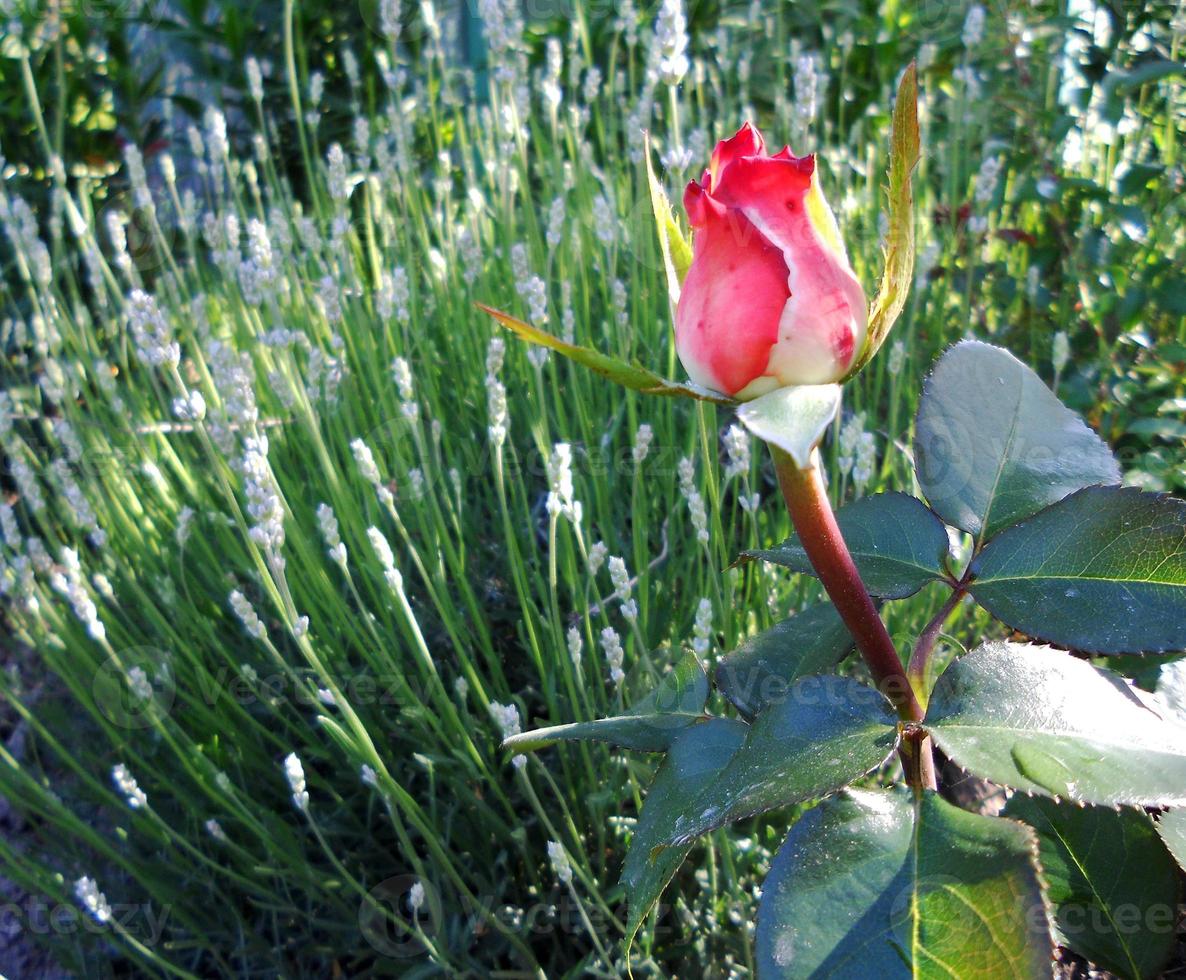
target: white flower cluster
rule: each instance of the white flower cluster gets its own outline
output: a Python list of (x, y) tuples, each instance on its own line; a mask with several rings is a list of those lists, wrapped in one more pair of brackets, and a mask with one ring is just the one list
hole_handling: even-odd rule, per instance
[(184, 395), (173, 398), (172, 407), (174, 416), (184, 422), (197, 422), (205, 418), (207, 406), (203, 395), (198, 390), (188, 390)]
[(250, 355), (246, 352), (239, 353), (223, 342), (213, 338), (206, 346), (206, 355), (215, 389), (221, 406), (221, 418), (211, 425), (212, 436), (224, 451), (229, 451), (234, 439), (234, 430), (251, 429), (258, 421), (259, 416), (254, 389), (254, 371)]
[(613, 207), (608, 199), (603, 194), (599, 194), (594, 198), (592, 209), (594, 230), (597, 238), (604, 244), (608, 245), (614, 242), (618, 234), (618, 219)]
[(580, 632), (577, 627), (571, 626), (567, 631), (566, 637), (568, 653), (575, 669), (580, 670), (582, 660), (583, 646), (583, 641)]
[(707, 510), (703, 499), (694, 484), (694, 465), (690, 458), (683, 457), (679, 465), (679, 474), (681, 493), (687, 502), (692, 523), (698, 539), (701, 543), (707, 543), (709, 539)]
[[(491, 702), (489, 706), (490, 713), (499, 729), (504, 740), (521, 732), (521, 723), (518, 708), (512, 704), (503, 705), (497, 702)], [(512, 763), (515, 767), (520, 769), (524, 767), (527, 761), (526, 756), (520, 754), (513, 757)]]
[(398, 593), (402, 591), (403, 583), (402, 575), (396, 567), (393, 553), (389, 543), (384, 535), (377, 527), (372, 526), (367, 529), (367, 535), (373, 550), (383, 568), (385, 581), (392, 591)]
[(1061, 375), (1070, 358), (1070, 350), (1069, 337), (1065, 331), (1058, 331), (1053, 338), (1052, 347), (1052, 362), (1056, 375)]
[(175, 368), (180, 360), (180, 348), (164, 315), (153, 296), (140, 289), (135, 289), (128, 295), (126, 316), (137, 356), (143, 363), (155, 367)]
[(149, 191), (142, 152), (134, 144), (128, 143), (123, 150), (124, 163), (129, 183), (133, 192), (133, 203), (136, 208), (155, 209), (155, 203)]
[(873, 433), (865, 430), (865, 417), (863, 413), (857, 413), (850, 417), (843, 426), (840, 433), (838, 445), (839, 452), (838, 461), (842, 473), (851, 474), (854, 486), (858, 494), (862, 493), (872, 479), (876, 462), (876, 445)]
[(624, 652), (619, 635), (612, 627), (605, 627), (601, 632), (601, 643), (609, 669), (610, 678), (613, 684), (620, 685), (626, 676), (623, 669), (624, 659)]
[(516, 58), (522, 35), (523, 25), (516, 0), (478, 0), (478, 13), (485, 28), (484, 32), (489, 50), (489, 57), (496, 79), (501, 82), (513, 82), (516, 77)]
[(632, 597), (632, 583), (624, 559), (614, 555), (608, 559), (608, 567), (611, 580), (615, 590), (615, 596), (620, 600), (622, 614), (628, 621), (633, 622), (637, 620), (638, 612), (637, 604)]
[(245, 300), (250, 306), (259, 306), (277, 300), (283, 280), (273, 252), (267, 224), (256, 218), (248, 220), (248, 257), (240, 262), (238, 268), (239, 285)]
[(689, 66), (687, 51), (689, 41), (686, 20), (682, 6), (682, 0), (663, 0), (655, 25), (655, 40), (659, 55), (659, 71), (664, 83), (673, 86), (678, 85), (687, 73)]
[(598, 541), (590, 548), (587, 559), (587, 563), (588, 573), (591, 578), (596, 576), (602, 566), (603, 566), (608, 555), (608, 546), (602, 541)]
[(177, 523), (174, 532), (175, 539), (180, 547), (184, 547), (190, 536), (196, 515), (194, 509), (186, 505), (179, 511)]
[(361, 438), (356, 438), (349, 444), (360, 474), (372, 487), (381, 503), (391, 507), (394, 503), (394, 497), (390, 490), (384, 485), (376, 463), (370, 449)]
[(710, 649), (713, 631), (712, 626), (713, 615), (712, 602), (707, 598), (702, 598), (698, 605), (693, 630), (694, 638), (692, 644), (694, 652), (701, 657), (706, 656)]
[(970, 50), (979, 47), (982, 42), (986, 18), (986, 12), (984, 7), (978, 4), (974, 4), (969, 9), (964, 22), (962, 33), (962, 42), (965, 48)]
[[(547, 322), (548, 298), (546, 284), (543, 279), (531, 272), (526, 247), (523, 243), (516, 243), (512, 248), (512, 265), (517, 292), (528, 308), (528, 320), (534, 324), (542, 324)], [(539, 348), (546, 352), (547, 348)]]
[(794, 71), (793, 75), (795, 99), (794, 115), (801, 134), (805, 134), (815, 120), (818, 113), (819, 99), (827, 85), (827, 78), (822, 69), (822, 59), (816, 52), (797, 53), (794, 59)]
[(229, 600), (232, 609), (240, 620), (248, 634), (257, 639), (266, 639), (266, 628), (249, 601), (237, 588), (230, 593)]
[(424, 885), (421, 881), (416, 881), (412, 886), (409, 891), (407, 900), (409, 909), (414, 916), (423, 905), (426, 897)]
[(988, 156), (982, 162), (975, 180), (974, 200), (978, 203), (983, 204), (991, 201), (996, 192), (1003, 163), (1002, 157), (997, 156)]
[(380, 0), (379, 7), (379, 15), (380, 31), (388, 41), (395, 42), (399, 38), (401, 31), (401, 3), (397, 0)]
[(100, 527), (96, 516), (80, 485), (75, 479), (66, 459), (60, 458), (53, 461), (49, 467), (49, 472), (61, 498), (65, 503), (73, 524), (87, 533), (88, 540), (95, 548), (101, 548), (106, 544), (107, 536), (105, 531)]
[(111, 777), (114, 785), (124, 796), (129, 807), (133, 809), (138, 809), (147, 805), (147, 796), (140, 788), (126, 765), (120, 763), (113, 767)]
[(339, 143), (333, 143), (327, 152), (326, 163), (329, 190), (331, 197), (339, 205), (346, 201), (350, 194), (350, 185), (347, 170), (348, 165), (345, 154)]
[(15, 252), (23, 257), (30, 267), (34, 281), (43, 289), (48, 289), (53, 279), (52, 254), (38, 235), (38, 220), (32, 209), (24, 199), (18, 196), (9, 197), (0, 191), (0, 220)]
[(556, 37), (549, 37), (546, 42), (545, 51), (546, 60), (539, 86), (545, 107), (553, 114), (558, 110), (563, 100), (563, 90), (561, 84), (561, 77), (563, 70), (563, 52), (560, 39)]
[(125, 678), (129, 689), (135, 699), (142, 702), (151, 698), (153, 694), (153, 688), (146, 672), (142, 667), (134, 666), (128, 670)]
[(751, 462), (751, 447), (750, 436), (745, 429), (737, 425), (730, 425), (723, 438), (727, 456), (726, 477), (730, 478), (734, 476), (748, 474)]
[(303, 811), (307, 810), (309, 802), (309, 793), (307, 792), (305, 776), (302, 764), (296, 753), (292, 752), (284, 760), (284, 773), (292, 794), (292, 800), (297, 809)]
[(402, 267), (397, 267), (390, 273), (382, 272), (375, 298), (376, 309), (383, 320), (395, 319), (402, 324), (410, 323), (411, 316), (410, 309), (411, 293), (407, 271)]
[(74, 887), (75, 893), (83, 907), (98, 923), (105, 924), (111, 920), (112, 910), (105, 897), (92, 878), (84, 876), (76, 880)]
[(0, 539), (14, 552), (20, 551), (22, 540), (14, 509), (11, 504), (0, 502)]
[(270, 559), (284, 565), (279, 553), (285, 541), (284, 522), (284, 510), (268, 460), (268, 441), (266, 435), (249, 436), (244, 442), (244, 453), (240, 463), (247, 500), (247, 512), (254, 522), (249, 532), (253, 541), (268, 554)]
[(19, 498), (29, 509), (36, 513), (43, 511), (47, 505), (35, 472), (25, 458), (17, 457), (11, 461), (10, 472), (17, 487)]
[(505, 442), (508, 432), (508, 413), (505, 387), (498, 378), (504, 362), (505, 354), (505, 341), (499, 337), (493, 337), (488, 346), (486, 365), (487, 374), (486, 379), (488, 411), (488, 432), (490, 441), (498, 448)]
[(415, 393), (412, 370), (408, 361), (402, 357), (396, 357), (393, 361), (391, 367), (392, 375), (395, 380), (401, 404), (401, 412), (404, 418), (411, 424), (415, 424), (420, 418), (420, 404), (415, 400)]
[(564, 227), (566, 214), (565, 198), (561, 195), (554, 198), (549, 208), (546, 235), (547, 244), (551, 248), (559, 247), (564, 240)]
[(563, 516), (574, 524), (578, 524), (582, 516), (582, 504), (574, 499), (574, 489), (572, 473), (572, 453), (570, 443), (556, 443), (546, 465), (550, 489), (547, 497), (546, 506), (547, 513), (552, 517)]
[(323, 502), (318, 505), (316, 513), (322, 537), (327, 547), (327, 552), (332, 561), (345, 568), (347, 560), (347, 549), (340, 536), (339, 525), (333, 510), (329, 505)]
[(567, 886), (573, 881), (573, 871), (569, 858), (564, 848), (558, 841), (548, 841), (546, 846), (549, 859), (552, 869), (560, 883)]
[(637, 429), (633, 445), (632, 456), (635, 466), (641, 465), (647, 457), (654, 435), (652, 427), (646, 423), (641, 423)]
[(105, 642), (106, 638), (105, 626), (99, 618), (96, 606), (91, 599), (83, 583), (77, 551), (64, 546), (60, 551), (61, 570), (56, 570), (51, 574), (50, 583), (56, 591), (66, 597), (78, 619), (86, 626), (88, 635), (100, 642)]

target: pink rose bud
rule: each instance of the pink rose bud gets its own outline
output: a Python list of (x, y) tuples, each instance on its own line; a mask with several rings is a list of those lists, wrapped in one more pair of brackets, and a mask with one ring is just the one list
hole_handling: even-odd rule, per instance
[(745, 400), (784, 386), (832, 383), (844, 377), (865, 340), (867, 309), (864, 292), (851, 267), (835, 219), (822, 194), (816, 174), (814, 155), (798, 158), (787, 148), (772, 156), (767, 155), (761, 134), (747, 122), (733, 137), (717, 144), (702, 180), (689, 182), (683, 199), (694, 233), (692, 262), (682, 287), (676, 314), (676, 341), (679, 358), (694, 382)]

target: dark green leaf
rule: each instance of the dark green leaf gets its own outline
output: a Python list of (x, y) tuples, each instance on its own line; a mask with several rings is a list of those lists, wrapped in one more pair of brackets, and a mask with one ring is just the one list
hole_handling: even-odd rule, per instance
[(728, 822), (766, 811), (830, 794), (881, 765), (895, 749), (898, 737), (896, 718), (887, 700), (878, 692), (848, 677), (826, 675), (803, 678), (792, 687), (785, 700), (767, 708), (755, 718), (745, 741), (721, 775), (689, 804), (676, 822), (667, 843), (681, 845)]
[(737, 404), (734, 400), (718, 392), (690, 383), (681, 383), (667, 380), (650, 370), (603, 353), (592, 348), (569, 343), (506, 313), (482, 304), (477, 304), (479, 308), (493, 317), (505, 327), (524, 340), (553, 350), (624, 387), (653, 395), (691, 398), (731, 406)]
[(801, 677), (830, 671), (853, 647), (854, 641), (831, 603), (820, 603), (802, 611), (755, 636), (748, 638), (720, 661), (715, 675), (718, 689), (743, 713), (751, 718), (764, 708), (785, 699), (792, 684)]
[[(905, 493), (888, 492), (859, 499), (839, 509), (836, 519), (865, 585), (873, 595), (889, 599), (906, 598), (931, 581), (943, 578), (945, 561), (949, 550), (949, 540), (944, 525), (922, 501)], [(744, 551), (742, 559), (761, 559), (807, 574), (816, 574), (796, 534), (774, 549)]]
[(1159, 835), (1181, 869), (1186, 870), (1186, 809), (1176, 809), (1161, 814), (1157, 821), (1156, 827)]
[(960, 766), (990, 780), (1020, 790), (1096, 804), (1145, 806), (1186, 805), (1186, 727), (1162, 719), (1120, 678), (1053, 648), (993, 641), (955, 660), (940, 677), (931, 696), (923, 724), (941, 750)]
[(912, 175), (920, 156), (920, 136), (917, 105), (918, 99), (917, 68), (911, 62), (900, 80), (893, 113), (887, 193), (888, 219), (883, 272), (878, 291), (871, 306), (865, 344), (855, 360), (849, 376), (860, 370), (877, 352), (904, 308), (913, 278), (915, 244)]
[(743, 741), (748, 730), (746, 724), (732, 719), (716, 718), (690, 727), (675, 738), (649, 790), (636, 827), (622, 873), (628, 901), (628, 921), (625, 945), (629, 947), (639, 927), (686, 856), (692, 844), (666, 848), (651, 859), (652, 851), (663, 846), (675, 830), (675, 822), (699, 792), (718, 777)]
[(1168, 440), (1186, 440), (1186, 422), (1179, 419), (1167, 418), (1141, 418), (1128, 425), (1125, 431), (1129, 434), (1161, 438)]
[(908, 792), (850, 791), (821, 804), (798, 821), (777, 854), (763, 888), (756, 937), (757, 974), (763, 978), (867, 977), (882, 980), (925, 977), (996, 978), (1050, 976), (1053, 944), (1035, 861), (1036, 844), (1032, 830), (1016, 822), (964, 812), (929, 791), (918, 801)]
[(1165, 171), (1165, 166), (1137, 163), (1133, 163), (1128, 165), (1122, 174), (1117, 177), (1117, 190), (1122, 197), (1142, 191), (1152, 182), (1161, 178)]
[(1081, 491), (993, 538), (973, 564), (971, 594), (996, 617), (1020, 632), (1063, 646), (1098, 653), (1156, 653), (1186, 649), (1186, 502), (1174, 498), (1121, 487), (1097, 487)]
[(1035, 373), (1005, 350), (975, 341), (963, 341), (942, 355), (924, 386), (918, 414), (914, 447), (919, 484), (931, 505), (942, 519), (974, 535), (979, 541), (1088, 485), (1120, 483), (1120, 470), (1107, 446), (1072, 412), (1063, 406)]
[(1174, 949), (1178, 894), (1178, 871), (1145, 811), (1060, 804), (1048, 799), (1015, 794), (1003, 813), (1025, 821), (1039, 833), (1040, 861), (1061, 942), (1101, 967), (1133, 980), (1155, 976)]
[(1167, 77), (1186, 74), (1186, 63), (1163, 59), (1150, 59), (1127, 72), (1111, 72), (1105, 82), (1105, 89), (1110, 95), (1113, 91), (1123, 93), (1137, 87)]
[(664, 679), (658, 687), (639, 701), (624, 715), (539, 729), (512, 736), (503, 741), (503, 747), (516, 752), (532, 751), (560, 741), (579, 740), (605, 741), (640, 751), (666, 751), (675, 737), (689, 726), (704, 719), (704, 708), (708, 694), (708, 679), (703, 667), (693, 653), (688, 653)]

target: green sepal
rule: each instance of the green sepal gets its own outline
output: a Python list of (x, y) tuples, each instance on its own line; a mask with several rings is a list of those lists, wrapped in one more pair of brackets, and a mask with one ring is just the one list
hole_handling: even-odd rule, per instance
[(501, 324), (523, 340), (552, 350), (624, 387), (647, 394), (669, 397), (686, 397), (728, 406), (737, 404), (735, 400), (719, 392), (691, 383), (682, 383), (665, 379), (649, 369), (635, 365), (585, 346), (568, 343), (511, 315), (483, 304), (477, 304), (478, 308), (492, 316)]

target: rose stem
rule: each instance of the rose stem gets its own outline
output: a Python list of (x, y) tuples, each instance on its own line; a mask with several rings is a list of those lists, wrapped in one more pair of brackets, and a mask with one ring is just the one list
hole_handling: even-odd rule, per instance
[[(818, 453), (813, 452), (809, 466), (801, 469), (785, 451), (770, 445), (780, 486), (795, 529), (810, 561), (838, 613), (852, 635), (880, 690), (891, 701), (903, 720), (917, 723), (923, 719), (923, 711), (913, 687), (904, 670), (894, 645), (860, 576), (835, 519), (818, 464)], [(908, 783), (913, 787), (934, 789), (936, 785), (933, 759), (928, 741), (919, 730), (908, 732), (901, 745), (900, 752)]]
[(965, 593), (962, 586), (954, 589), (947, 601), (919, 636), (908, 665), (907, 673), (918, 689), (924, 689), (932, 655), (939, 634), (944, 624), (954, 610)]

